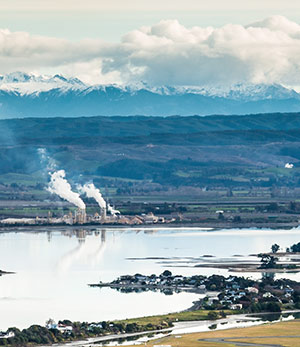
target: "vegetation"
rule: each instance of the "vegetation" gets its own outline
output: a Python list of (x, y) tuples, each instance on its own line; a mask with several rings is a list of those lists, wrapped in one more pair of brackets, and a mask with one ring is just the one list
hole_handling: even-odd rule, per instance
[[(178, 276), (174, 276), (167, 269), (164, 273), (158, 276), (154, 275), (147, 276), (139, 274), (133, 275), (125, 275), (108, 284), (99, 283), (98, 286), (108, 286), (127, 293), (134, 292), (141, 292), (147, 290), (161, 290), (168, 289), (169, 292), (183, 290), (193, 292), (205, 291), (206, 290), (218, 292), (216, 297), (207, 296), (196, 302), (190, 310), (201, 314), (201, 319), (205, 318), (212, 320), (225, 316), (227, 311), (238, 310), (251, 313), (262, 312), (279, 312), (283, 309), (292, 309), (300, 307), (300, 283), (288, 280), (275, 280), (271, 277), (264, 277), (262, 281), (256, 281), (246, 278), (234, 276), (227, 277), (216, 275), (209, 276), (209, 277), (198, 275), (188, 277)], [(273, 255), (264, 254), (262, 255), (266, 260), (266, 266), (276, 266)], [(137, 319), (129, 323), (138, 323)], [(170, 317), (163, 317), (167, 322)], [(202, 315), (203, 312), (207, 312), (207, 315)], [(151, 322), (148, 320), (144, 323)]]
[(300, 252), (300, 242), (296, 244), (295, 244), (290, 247), (291, 252), (295, 253)]
[(278, 258), (269, 254), (259, 254), (258, 257), (261, 258), (261, 264), (260, 268), (263, 269), (270, 269), (281, 268), (281, 266), (277, 264)]
[[(76, 184), (93, 180), (97, 186), (109, 187), (109, 195), (120, 196), (165, 196), (192, 195), (202, 198), (224, 198), (237, 199), (244, 196), (250, 199), (281, 199), (282, 197), (293, 200), (300, 197), (299, 184), (300, 177), (299, 152), (300, 135), (299, 114), (265, 114), (267, 115), (191, 117), (102, 117), (38, 119), (22, 119), (2, 120), (0, 130), (0, 184), (1, 190), (0, 199), (35, 199), (44, 200), (51, 197), (43, 190), (47, 183), (47, 175), (46, 166), (37, 153), (37, 149), (41, 147), (46, 148), (48, 155), (56, 161), (59, 168), (64, 168)], [(276, 202), (269, 203), (264, 209), (271, 213), (297, 213), (300, 209), (299, 203), (293, 201), (286, 209)], [(284, 164), (290, 161), (294, 163), (293, 169), (285, 169)]]
[(279, 251), (280, 247), (278, 244), (273, 244), (271, 248), (272, 252), (273, 253), (277, 253)]
[[(261, 281), (256, 281), (240, 277), (231, 276), (227, 278), (220, 276), (214, 275), (209, 277), (199, 276), (198, 280), (204, 282), (209, 290), (215, 290), (219, 295), (211, 300), (207, 297), (200, 300), (193, 310), (170, 314), (115, 321), (106, 321), (90, 323), (84, 322), (72, 322), (68, 320), (60, 321), (56, 327), (51, 319), (47, 321), (47, 326), (45, 327), (34, 325), (26, 329), (20, 330), (16, 328), (9, 329), (7, 333), (12, 332), (15, 336), (8, 338), (0, 338), (0, 345), (5, 346), (29, 346), (39, 344), (47, 345), (48, 344), (59, 343), (92, 337), (114, 334), (160, 330), (172, 326), (174, 322), (182, 321), (205, 320), (209, 320), (214, 321), (229, 314), (240, 312), (256, 313), (263, 312), (276, 312), (280, 313), (282, 309), (292, 309), (300, 307), (300, 283), (288, 280), (274, 280), (271, 278), (266, 278)], [(166, 270), (163, 276), (168, 278), (173, 277), (170, 271)], [(210, 328), (215, 329), (218, 325), (217, 320)], [(197, 276), (192, 276), (191, 278), (196, 279)], [(241, 305), (240, 309), (236, 306)]]

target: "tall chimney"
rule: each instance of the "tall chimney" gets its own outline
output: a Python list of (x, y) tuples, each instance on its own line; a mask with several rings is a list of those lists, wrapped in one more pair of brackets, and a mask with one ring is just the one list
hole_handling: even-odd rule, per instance
[(103, 221), (103, 223), (106, 219), (106, 208), (101, 208), (100, 214), (101, 216), (101, 221)]

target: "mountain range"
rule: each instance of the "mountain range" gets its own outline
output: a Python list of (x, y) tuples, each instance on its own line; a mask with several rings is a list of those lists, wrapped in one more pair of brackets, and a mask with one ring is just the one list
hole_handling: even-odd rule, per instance
[(37, 75), (20, 72), (15, 72), (0, 76), (0, 118), (29, 117), (69, 117), (102, 115), (107, 116), (118, 115), (122, 116), (135, 115), (157, 116), (182, 115), (206, 115), (221, 114), (225, 115), (236, 114), (242, 115), (258, 113), (279, 112), (296, 112), (300, 110), (300, 94), (293, 90), (278, 84), (271, 85), (261, 84), (239, 84), (224, 88), (219, 86), (199, 87), (178, 87), (170, 86), (150, 87), (142, 83), (127, 86), (109, 85), (88, 85), (76, 78), (67, 78), (61, 75), (47, 76)]

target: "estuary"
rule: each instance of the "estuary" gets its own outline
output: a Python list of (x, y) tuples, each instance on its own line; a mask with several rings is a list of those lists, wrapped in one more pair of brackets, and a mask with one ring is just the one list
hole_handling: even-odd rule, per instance
[[(275, 242), (284, 248), (300, 241), (300, 229), (283, 230), (255, 229), (233, 229), (221, 230), (194, 228), (129, 228), (125, 229), (115, 228), (99, 229), (51, 228), (35, 230), (11, 230), (0, 233), (0, 258), (1, 270), (15, 272), (0, 277), (0, 329), (6, 329), (13, 326), (23, 328), (33, 324), (44, 325), (47, 318), (60, 319), (69, 319), (73, 321), (95, 321), (119, 319), (166, 313), (187, 309), (201, 294), (183, 293), (168, 295), (157, 292), (146, 292), (125, 294), (106, 288), (91, 288), (87, 284), (102, 281), (111, 281), (124, 274), (158, 274), (168, 268), (175, 274), (187, 275), (200, 274), (207, 275), (214, 274), (229, 275), (228, 270), (220, 269), (194, 267), (196, 259), (204, 255), (215, 259), (222, 258), (233, 259), (236, 254), (246, 258), (253, 253), (267, 252)], [(190, 260), (190, 266), (172, 266), (167, 262), (161, 261), (161, 258), (168, 258), (184, 259), (185, 264), (187, 256)], [(288, 278), (300, 281), (300, 274), (275, 274), (280, 278)], [(261, 273), (244, 273), (242, 275), (260, 279)]]

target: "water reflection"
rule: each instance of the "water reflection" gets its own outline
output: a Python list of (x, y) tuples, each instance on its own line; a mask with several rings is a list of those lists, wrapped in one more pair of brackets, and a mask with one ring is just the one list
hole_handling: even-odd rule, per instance
[[(104, 229), (94, 232), (89, 230), (81, 229), (78, 229), (62, 232), (63, 236), (71, 237), (75, 236), (78, 241), (78, 245), (73, 249), (61, 257), (57, 264), (57, 273), (62, 274), (69, 270), (70, 267), (76, 262), (84, 260), (85, 264), (87, 260), (92, 265), (98, 264), (104, 254), (105, 250), (106, 236), (106, 230)], [(90, 243), (85, 243), (87, 234), (90, 236), (94, 234), (96, 237), (96, 242)], [(99, 234), (101, 235), (99, 240)]]
[[(12, 229), (8, 232), (0, 233), (0, 268), (9, 271), (16, 271), (15, 275), (1, 276), (0, 281), (0, 330), (13, 326), (23, 328), (35, 323), (42, 324), (50, 317), (56, 320), (65, 319), (84, 321), (97, 321), (127, 318), (182, 310), (192, 306), (192, 302), (199, 299), (199, 294), (181, 293), (167, 296), (161, 293), (147, 292), (126, 295), (109, 289), (95, 290), (89, 287), (88, 283), (109, 282), (124, 274), (133, 275), (137, 273), (148, 275), (161, 273), (170, 266), (157, 263), (157, 258), (190, 258), (190, 267), (178, 267), (170, 268), (174, 275), (192, 276), (196, 274), (207, 275), (215, 274), (228, 275), (228, 271), (223, 269), (195, 268), (192, 259), (206, 254), (216, 257), (231, 257), (235, 254), (247, 255), (253, 253), (262, 253), (269, 249), (274, 242), (286, 247), (299, 242), (299, 230), (226, 230), (210, 231), (194, 228), (160, 229), (126, 228), (128, 229), (80, 228), (48, 228), (42, 228), (38, 231), (21, 232)], [(299, 280), (300, 274), (278, 274), (277, 277)], [(261, 274), (243, 273), (245, 277), (259, 278)], [(134, 258), (144, 258), (135, 262)]]

